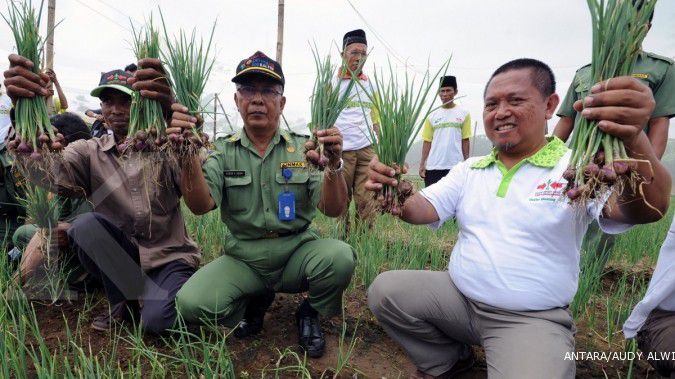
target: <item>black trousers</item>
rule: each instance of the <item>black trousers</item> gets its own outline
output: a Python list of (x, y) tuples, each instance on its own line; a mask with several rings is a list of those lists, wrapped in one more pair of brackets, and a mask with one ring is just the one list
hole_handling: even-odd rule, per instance
[(425, 182), (425, 186), (427, 187), (437, 182), (449, 173), (450, 169), (446, 170), (426, 170), (424, 181)]
[[(672, 354), (675, 350), (675, 312), (658, 309), (654, 309), (650, 314), (641, 329), (638, 333), (637, 338), (638, 346), (646, 355), (649, 362), (660, 375), (667, 378), (675, 378), (675, 358), (662, 356), (660, 354)], [(649, 356), (650, 352), (652, 356)]]
[(140, 265), (138, 247), (129, 239), (127, 235), (102, 214), (94, 212), (90, 212), (78, 216), (68, 231), (71, 248), (76, 252), (84, 269), (102, 282), (107, 297), (111, 305), (130, 300), (141, 300), (140, 318), (144, 331), (159, 334), (172, 327), (176, 319), (175, 298), (177, 292), (196, 270), (178, 259), (144, 273)]

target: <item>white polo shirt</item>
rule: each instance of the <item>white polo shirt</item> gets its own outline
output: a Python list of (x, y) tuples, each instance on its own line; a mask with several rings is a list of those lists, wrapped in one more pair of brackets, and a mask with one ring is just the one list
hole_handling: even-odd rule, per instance
[[(450, 258), (449, 273), (457, 287), (467, 298), (499, 308), (518, 311), (543, 310), (567, 306), (577, 291), (581, 243), (589, 223), (603, 213), (601, 203), (593, 202), (585, 209), (579, 209), (568, 203), (563, 192), (567, 182), (561, 177), (569, 162), (572, 153), (559, 138), (552, 138), (540, 151), (507, 170), (494, 153), (481, 158), (472, 158), (455, 166), (448, 175), (435, 184), (422, 190), (421, 194), (434, 206), (440, 220), (430, 226), (437, 228), (448, 219), (456, 217), (459, 227), (459, 235)], [(625, 231), (629, 226), (604, 218), (599, 220), (603, 230), (610, 233)]]
[(12, 103), (10, 98), (6, 94), (0, 93), (0, 143), (4, 143), (11, 125), (10, 112), (12, 107)]
[[(340, 131), (343, 137), (343, 151), (355, 151), (372, 145), (370, 129), (374, 123), (379, 123), (379, 118), (377, 111), (368, 94), (372, 94), (375, 90), (374, 84), (364, 75), (361, 75), (359, 80), (361, 85), (356, 84), (352, 86), (350, 99), (336, 120), (335, 125)], [(341, 96), (347, 89), (351, 79), (347, 79), (337, 78)]]
[(655, 309), (659, 309), (675, 312), (675, 219), (672, 224), (660, 251), (656, 267), (644, 297), (635, 307), (631, 314), (624, 324), (623, 329), (626, 338), (634, 338), (637, 333), (641, 329), (650, 313)]
[(460, 162), (464, 160), (462, 149), (462, 140), (470, 138), (471, 134), (471, 118), (468, 111), (455, 105), (450, 108), (440, 108), (434, 111), (426, 120), (421, 133), (422, 139), (427, 142), (431, 142), (431, 149), (425, 165), (427, 170), (446, 170), (450, 169)]

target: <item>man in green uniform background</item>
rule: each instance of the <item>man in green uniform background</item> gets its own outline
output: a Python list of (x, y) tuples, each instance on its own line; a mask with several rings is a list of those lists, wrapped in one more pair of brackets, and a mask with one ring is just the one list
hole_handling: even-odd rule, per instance
[[(658, 158), (661, 159), (665, 151), (668, 139), (669, 119), (675, 116), (675, 66), (673, 60), (650, 52), (640, 51), (631, 76), (639, 79), (649, 86), (656, 101), (656, 105), (649, 122), (644, 131), (647, 135)], [(590, 63), (578, 70), (557, 113), (560, 119), (554, 130), (553, 134), (566, 142), (573, 131), (577, 113), (573, 108), (574, 102), (584, 97), (590, 90), (592, 83)], [(594, 221), (589, 228), (584, 243), (587, 251), (595, 255), (593, 266), (601, 272), (604, 268), (611, 254), (615, 241), (615, 236), (603, 233)], [(651, 28), (652, 13), (647, 27)]]
[[(347, 207), (347, 186), (342, 174), (342, 137), (337, 127), (317, 132), (318, 142), (323, 143), (329, 163), (323, 171), (307, 168), (307, 161), (318, 163), (319, 157), (308, 137), (279, 129), (279, 118), (286, 102), (283, 92), (285, 82), (281, 66), (259, 51), (238, 65), (233, 80), (238, 87), (234, 99), (244, 123), (243, 130), (221, 142), (202, 165), (198, 157), (183, 162), (181, 188), (187, 206), (196, 214), (204, 214), (219, 206), (222, 219), (233, 235), (224, 246), (225, 254), (199, 270), (178, 293), (176, 303), (178, 311), (187, 322), (217, 322), (229, 327), (236, 327), (235, 336), (242, 337), (260, 332), (265, 311), (272, 301), (274, 292), (297, 293), (308, 291), (309, 295), (298, 308), (296, 315), (300, 345), (310, 357), (320, 357), (326, 347), (318, 316), (331, 317), (341, 313), (342, 292), (349, 284), (355, 263), (354, 249), (342, 241), (321, 239), (309, 228), (317, 209), (329, 217), (339, 217)], [(193, 129), (197, 121), (184, 106), (174, 103), (170, 133), (180, 133), (182, 128)]]

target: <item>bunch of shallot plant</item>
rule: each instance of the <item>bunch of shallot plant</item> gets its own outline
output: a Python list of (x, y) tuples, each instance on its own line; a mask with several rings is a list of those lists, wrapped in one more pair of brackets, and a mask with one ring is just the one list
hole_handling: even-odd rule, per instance
[[(641, 49), (642, 43), (649, 29), (649, 19), (654, 10), (656, 0), (587, 0), (591, 15), (593, 35), (591, 74), (592, 83), (597, 83), (614, 77), (630, 75)], [(619, 191), (627, 185), (634, 189), (639, 179), (631, 167), (634, 160), (629, 159), (622, 140), (604, 132), (597, 127), (597, 121), (592, 121), (577, 116), (571, 145), (573, 152), (569, 168), (564, 172), (564, 177), (568, 182), (566, 193), (571, 200), (583, 204), (599, 192)]]
[(317, 151), (319, 154), (319, 168), (320, 170), (327, 165), (328, 159), (324, 153), (324, 145), (318, 142), (315, 131), (327, 129), (333, 127), (338, 117), (350, 100), (355, 81), (351, 79), (345, 88), (342, 92), (337, 78), (338, 64), (332, 64), (330, 54), (323, 58), (319, 54), (318, 50), (315, 45), (312, 49), (317, 73), (311, 98), (311, 121), (308, 126), (312, 134), (313, 141), (317, 144)]
[[(197, 39), (195, 29), (189, 35), (182, 30), (173, 39), (169, 37), (163, 15), (160, 11), (165, 39), (165, 48), (161, 52), (163, 62), (167, 68), (170, 75), (170, 81), (177, 101), (187, 107), (190, 113), (199, 119), (202, 119), (201, 115), (206, 112), (202, 104), (202, 96), (215, 61), (212, 51), (212, 45), (216, 24), (214, 24), (207, 42), (202, 39)], [(201, 123), (198, 128), (186, 132), (182, 135), (169, 135), (170, 144), (180, 156), (193, 156), (197, 154), (200, 148), (208, 142), (208, 136), (201, 131)]]
[[(138, 152), (159, 151), (167, 143), (165, 114), (159, 101), (142, 97), (139, 91), (134, 91), (132, 95), (132, 102), (130, 110), (129, 126), (126, 141), (117, 147), (123, 152), (129, 150)], [(146, 25), (137, 30), (132, 23), (133, 39), (133, 50), (137, 60), (148, 58), (160, 59), (160, 43), (158, 30), (155, 28), (151, 17)]]
[[(432, 77), (427, 69), (419, 83), (415, 78), (410, 76), (407, 71), (403, 80), (399, 79), (389, 62), (389, 81), (385, 80), (382, 71), (374, 70), (374, 78), (376, 89), (364, 89), (371, 102), (375, 104), (379, 113), (380, 121), (378, 134), (373, 128), (369, 127), (370, 137), (374, 144), (374, 149), (381, 163), (394, 167), (403, 168), (405, 164), (405, 159), (425, 121), (433, 109), (433, 98), (435, 94), (432, 90), (436, 84), (436, 80), (440, 75), (444, 75), (450, 63), (449, 58)], [(381, 192), (385, 199), (385, 203), (382, 210), (386, 212), (395, 207), (401, 207), (409, 193), (399, 193), (397, 188), (385, 185)], [(400, 182), (400, 172), (395, 178)], [(357, 82), (360, 86), (365, 87), (361, 82)]]
[[(18, 154), (29, 155), (32, 161), (40, 161), (48, 151), (60, 151), (64, 146), (65, 138), (56, 132), (50, 122), (45, 98), (41, 96), (36, 96), (29, 98), (18, 98), (15, 107), (15, 120), (14, 125), (16, 136), (10, 143), (10, 149)], [(2, 16), (9, 26), (13, 34), (18, 54), (30, 60), (33, 64), (32, 71), (37, 74), (41, 73), (40, 69), (44, 40), (40, 35), (39, 30), (44, 0), (41, 2), (39, 10), (34, 9), (30, 0), (19, 3), (9, 0), (7, 14)]]

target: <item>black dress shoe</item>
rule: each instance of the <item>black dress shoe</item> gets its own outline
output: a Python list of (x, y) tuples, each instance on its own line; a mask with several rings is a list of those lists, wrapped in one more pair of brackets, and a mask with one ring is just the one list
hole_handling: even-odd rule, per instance
[(275, 297), (275, 293), (272, 290), (262, 295), (251, 298), (245, 312), (244, 317), (235, 329), (233, 333), (236, 338), (241, 339), (260, 333), (262, 331), (264, 318), (266, 312), (273, 302)]
[[(318, 313), (310, 307), (306, 300), (305, 300), (296, 313), (296, 320), (298, 328), (299, 342), (300, 347), (306, 352), (309, 357), (314, 358), (319, 358), (325, 353), (325, 338), (321, 329)], [(305, 310), (308, 306), (311, 312), (303, 312), (303, 307)]]
[(115, 322), (138, 320), (138, 303), (135, 301), (122, 301), (111, 306), (110, 309), (95, 317), (92, 322), (91, 327), (96, 330), (106, 332), (110, 330)]

